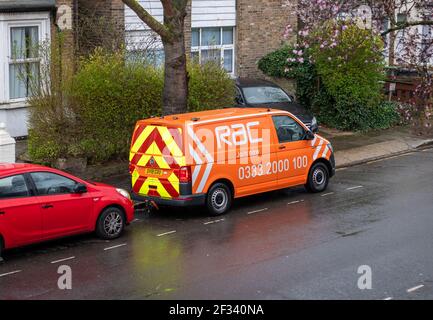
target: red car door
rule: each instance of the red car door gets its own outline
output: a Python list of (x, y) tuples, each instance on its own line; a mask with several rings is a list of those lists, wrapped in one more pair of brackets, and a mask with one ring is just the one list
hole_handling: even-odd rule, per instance
[(34, 172), (30, 174), (37, 191), (42, 212), (43, 239), (47, 239), (59, 237), (86, 231), (90, 231), (93, 206), (93, 198), (91, 193), (74, 193), (74, 188), (77, 182), (64, 176), (49, 172)]
[(29, 186), (24, 175), (15, 175), (1, 178), (0, 179), (0, 228), (8, 248), (24, 245), (42, 240), (42, 219), (41, 210), (38, 201), (38, 197), (32, 195)]

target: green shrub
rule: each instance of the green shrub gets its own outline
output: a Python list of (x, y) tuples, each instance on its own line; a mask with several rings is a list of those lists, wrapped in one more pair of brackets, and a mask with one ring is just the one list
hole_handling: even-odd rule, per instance
[(393, 126), (397, 125), (401, 123), (401, 116), (399, 112), (399, 105), (394, 102), (387, 102), (385, 101), (381, 103), (370, 108), (369, 117), (370, 129), (386, 129)]
[[(41, 163), (53, 163), (57, 158), (84, 157), (91, 163), (101, 163), (113, 159), (127, 159), (131, 138), (136, 120), (162, 115), (163, 70), (140, 61), (125, 62), (124, 53), (108, 53), (98, 50), (80, 62), (78, 72), (66, 80), (58, 81), (56, 77), (50, 77), (53, 88), (30, 99), (32, 107), (30, 120), (31, 128), (29, 135), (29, 153), (32, 160)], [(234, 82), (219, 66), (210, 63), (202, 66), (193, 63), (188, 66), (189, 74), (189, 92), (188, 108), (192, 111), (205, 110), (233, 105), (235, 91)]]
[[(259, 68), (267, 75), (280, 77), (282, 76), (295, 79), (297, 83), (297, 97), (299, 102), (307, 108), (311, 108), (318, 118), (320, 123), (343, 130), (365, 130), (377, 128), (387, 128), (399, 122), (395, 106), (383, 102), (382, 92), (384, 76), (384, 61), (382, 53), (383, 44), (380, 38), (372, 34), (370, 30), (363, 30), (354, 25), (344, 26), (334, 22), (329, 22), (322, 28), (313, 33), (308, 41), (308, 49), (295, 47), (284, 47), (262, 58), (259, 63)], [(333, 37), (338, 29), (338, 38)]]
[(294, 48), (286, 45), (266, 55), (259, 60), (258, 64), (258, 68), (265, 74), (272, 77), (283, 78), (287, 76), (286, 70), (289, 66), (288, 59), (293, 56), (292, 52)]
[(258, 67), (263, 73), (269, 76), (279, 78), (290, 78), (296, 80), (296, 96), (299, 103), (308, 109), (311, 109), (312, 101), (317, 92), (317, 74), (314, 65), (309, 60), (306, 53), (300, 56), (293, 53), (299, 49), (292, 46), (283, 46), (282, 48), (270, 53), (259, 60)]
[(80, 120), (82, 135), (80, 146), (86, 156), (93, 162), (101, 162), (120, 155), (125, 156), (129, 149), (130, 140), (135, 123), (138, 119), (142, 119), (161, 114), (162, 89), (163, 83), (162, 70), (148, 65), (136, 63), (125, 63), (123, 53), (106, 54), (101, 51), (97, 51), (88, 58), (81, 62), (81, 66), (72, 82), (70, 94), (76, 102), (74, 110)]
[(29, 110), (29, 128), (28, 151), (30, 158), (34, 161), (47, 164), (52, 160), (64, 156), (67, 152), (68, 146), (76, 143), (79, 138), (77, 134), (77, 120), (70, 107), (71, 102), (68, 96), (64, 92), (73, 73), (73, 70), (71, 61), (60, 59), (60, 52), (64, 42), (62, 34), (57, 34), (52, 39), (51, 43), (44, 43), (38, 48), (41, 56), (44, 63), (41, 63), (38, 78), (30, 78), (29, 85), (33, 95), (28, 98)]
[(233, 106), (235, 99), (235, 83), (220, 65), (210, 62), (201, 65), (196, 62), (191, 62), (188, 67), (189, 81), (188, 111), (192, 112)]
[[(342, 25), (335, 23), (330, 23), (313, 35), (313, 37), (320, 38), (320, 42), (312, 46), (310, 51), (315, 63), (315, 67), (327, 94), (326, 103), (321, 102), (313, 106), (323, 123), (345, 130), (367, 130), (371, 128), (379, 128), (388, 127), (395, 123), (392, 110), (382, 103), (382, 82), (385, 78), (384, 67), (384, 61), (382, 53), (383, 45), (382, 39), (372, 34), (370, 30), (361, 29), (355, 25)], [(336, 30), (340, 32), (337, 38), (330, 36), (335, 34)], [(323, 46), (322, 43), (333, 43), (334, 45)]]

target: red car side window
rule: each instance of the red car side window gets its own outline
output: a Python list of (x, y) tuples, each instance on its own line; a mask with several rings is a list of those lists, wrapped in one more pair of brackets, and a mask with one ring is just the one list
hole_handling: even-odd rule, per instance
[(25, 179), (23, 175), (16, 175), (0, 179), (0, 199), (14, 198), (25, 197), (30, 196), (29, 190), (26, 183)]
[(74, 188), (78, 182), (75, 181), (60, 175), (48, 172), (34, 172), (30, 174), (35, 185), (38, 193), (38, 195), (47, 195), (64, 194), (73, 193)]

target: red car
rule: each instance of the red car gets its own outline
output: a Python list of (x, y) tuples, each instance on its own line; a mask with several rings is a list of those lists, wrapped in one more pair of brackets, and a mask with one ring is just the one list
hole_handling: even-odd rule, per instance
[(0, 259), (2, 250), (81, 233), (94, 232), (103, 239), (114, 239), (120, 236), (124, 229), (134, 218), (134, 208), (128, 192), (124, 190), (98, 183), (87, 182), (64, 172), (43, 166), (27, 164), (0, 164)]

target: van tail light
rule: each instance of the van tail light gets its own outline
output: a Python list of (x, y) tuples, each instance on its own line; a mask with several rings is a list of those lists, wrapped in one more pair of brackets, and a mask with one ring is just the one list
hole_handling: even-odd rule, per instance
[(129, 165), (129, 173), (132, 174), (133, 173), (135, 169), (135, 165), (131, 163)]
[(184, 166), (186, 167), (181, 167), (181, 168), (176, 170), (176, 174), (177, 174), (179, 178), (179, 182), (184, 183), (191, 182), (191, 167), (189, 166)]

